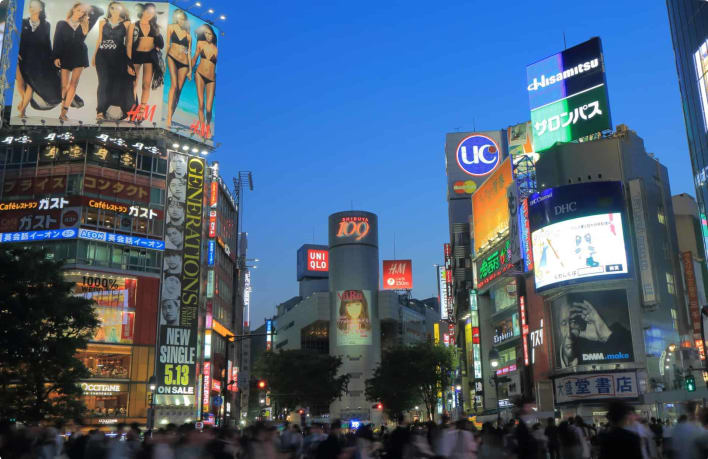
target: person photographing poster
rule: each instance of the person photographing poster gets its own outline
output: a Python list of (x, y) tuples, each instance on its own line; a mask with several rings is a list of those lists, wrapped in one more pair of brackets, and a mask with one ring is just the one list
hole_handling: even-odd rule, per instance
[(70, 9), (65, 20), (58, 21), (55, 32), (52, 54), (54, 65), (61, 70), (62, 105), (59, 121), (68, 121), (68, 111), (74, 100), (79, 82), (83, 69), (89, 66), (88, 51), (85, 41), (87, 35), (103, 11), (100, 7), (90, 7), (85, 3), (77, 2)]
[[(557, 320), (557, 330), (559, 346), (559, 357), (560, 367), (564, 368), (591, 363), (611, 363), (619, 361), (631, 361), (633, 356), (631, 334), (628, 328), (629, 324), (626, 297), (623, 304), (619, 302), (619, 291), (623, 296), (624, 290), (617, 291), (573, 293), (553, 302)], [(606, 310), (604, 318), (598, 311), (598, 306)], [(609, 316), (610, 309), (614, 309), (615, 316), (613, 321)], [(599, 296), (605, 295), (604, 300)]]
[[(215, 71), (218, 55), (217, 38), (213, 28), (207, 24), (203, 24), (196, 32), (197, 38), (197, 44), (195, 53), (192, 59), (192, 66), (196, 67), (195, 78), (199, 107), (198, 118), (204, 138), (211, 138), (211, 124), (215, 91)], [(197, 60), (199, 63), (197, 67)]]
[(127, 49), (128, 35), (131, 24), (127, 9), (119, 2), (114, 1), (109, 3), (107, 16), (99, 21), (97, 42), (92, 64), (96, 69), (98, 80), (96, 118), (99, 122), (106, 119), (109, 107), (114, 106), (121, 108), (120, 116), (110, 117), (114, 119), (123, 119), (135, 103), (133, 88), (133, 83), (135, 72), (129, 61)]

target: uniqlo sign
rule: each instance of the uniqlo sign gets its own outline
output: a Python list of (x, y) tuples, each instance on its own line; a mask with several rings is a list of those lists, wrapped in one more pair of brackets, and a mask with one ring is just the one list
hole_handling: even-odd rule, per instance
[(308, 271), (327, 272), (328, 270), (328, 250), (315, 250), (311, 249), (307, 251), (307, 267)]
[(412, 278), (412, 264), (411, 260), (383, 260), (383, 290), (411, 290), (413, 285)]

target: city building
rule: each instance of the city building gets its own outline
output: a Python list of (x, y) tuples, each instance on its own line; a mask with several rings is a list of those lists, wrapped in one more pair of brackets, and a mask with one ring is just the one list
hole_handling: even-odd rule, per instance
[(706, 219), (706, 206), (708, 202), (708, 32), (708, 3), (695, 0), (667, 0), (668, 15), (675, 57), (686, 127), (687, 138), (693, 173), (700, 219), (702, 224), (703, 250), (708, 250), (708, 219)]

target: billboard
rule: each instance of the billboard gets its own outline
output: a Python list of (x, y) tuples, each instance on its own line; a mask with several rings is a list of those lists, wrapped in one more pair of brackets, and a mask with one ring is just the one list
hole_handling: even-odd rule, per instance
[(558, 378), (554, 380), (555, 394), (555, 403), (577, 402), (581, 402), (589, 400), (609, 400), (619, 398), (637, 398), (639, 395), (639, 390), (637, 378), (635, 372), (620, 372), (616, 373), (576, 375)]
[(412, 260), (383, 260), (383, 290), (409, 290), (413, 288), (412, 273)]
[(513, 182), (511, 160), (507, 159), (489, 177), (472, 196), (474, 249), (476, 253), (491, 240), (497, 238), (499, 234), (507, 230), (509, 226), (509, 214), (507, 190)]
[(591, 182), (548, 189), (529, 197), (529, 215), (534, 265), (534, 274), (537, 291), (572, 283), (628, 276), (629, 271), (623, 224), (623, 214), (624, 202), (621, 182)]
[(332, 248), (340, 245), (351, 244), (362, 244), (378, 247), (377, 219), (375, 215), (371, 213), (363, 211), (348, 211), (331, 215), (329, 221), (330, 247)]
[(595, 37), (585, 42), (527, 66), (527, 86), (533, 131), (533, 145), (537, 152), (543, 151), (557, 142), (568, 142), (612, 128), (606, 83), (602, 45), (599, 37)]
[(213, 110), (219, 29), (166, 2), (145, 3), (128, 0), (120, 2), (101, 0), (79, 4), (71, 0), (54, 0), (50, 2), (24, 2), (17, 69), (10, 124), (88, 126), (110, 121), (111, 127), (134, 127), (137, 122), (144, 127), (165, 128), (184, 135), (193, 134), (207, 141), (213, 137)]
[(459, 132), (447, 134), (445, 150), (446, 156), (446, 172), (448, 179), (448, 199), (466, 198), (473, 194), (477, 189), (488, 177), (495, 168), (499, 166), (506, 157), (506, 137), (503, 131), (486, 131), (475, 133), (463, 133)]
[(507, 138), (509, 155), (512, 159), (513, 163), (516, 164), (523, 158), (528, 157), (531, 161), (535, 163), (539, 156), (534, 150), (533, 139), (533, 129), (530, 121), (510, 126), (507, 129)]
[(438, 283), (439, 297), (440, 310), (441, 316), (441, 320), (448, 320), (448, 311), (447, 307), (448, 303), (447, 279), (446, 269), (445, 266), (438, 266), (437, 279)]
[(324, 245), (305, 244), (298, 249), (297, 254), (297, 280), (300, 281), (305, 278), (319, 278), (324, 279), (328, 278), (329, 266), (329, 253), (328, 246)]
[(336, 338), (337, 346), (347, 346), (368, 345), (372, 345), (371, 306), (371, 291), (367, 290), (339, 290), (337, 293), (337, 308), (338, 312)]
[(475, 265), (476, 269), (476, 285), (479, 290), (489, 283), (514, 267), (512, 263), (512, 253), (510, 240), (507, 239), (490, 253), (482, 259), (478, 260)]
[(202, 221), (204, 203), (205, 163), (204, 159), (171, 152), (167, 182), (167, 197), (168, 205), (183, 207), (185, 217), (178, 222), (172, 221), (166, 224), (165, 259), (165, 266), (173, 268), (163, 270), (162, 290), (160, 306), (160, 322), (158, 338), (158, 355), (156, 366), (157, 394), (194, 395), (196, 389), (198, 314), (200, 295), (201, 271)]
[(514, 312), (511, 317), (502, 320), (494, 324), (493, 343), (496, 345), (512, 338), (520, 336), (521, 332), (519, 321), (519, 316), (518, 312)]
[(703, 117), (705, 130), (708, 131), (708, 39), (695, 51), (694, 56), (694, 61), (696, 70), (697, 80)]
[(634, 361), (632, 341), (629, 318), (629, 307), (626, 292), (622, 289), (599, 291), (577, 292), (569, 293), (553, 301), (551, 307), (553, 318), (553, 329), (557, 368), (566, 368), (594, 364), (608, 364)]

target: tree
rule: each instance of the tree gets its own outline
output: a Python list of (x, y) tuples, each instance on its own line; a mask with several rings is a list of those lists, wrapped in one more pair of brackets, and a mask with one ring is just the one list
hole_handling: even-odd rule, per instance
[(14, 418), (18, 421), (30, 424), (70, 419), (79, 416), (85, 408), (80, 398), (82, 390), (78, 384), (78, 380), (91, 376), (80, 360), (75, 357), (76, 351), (85, 347), (100, 323), (93, 308), (93, 301), (72, 295), (73, 284), (64, 280), (61, 270), (62, 263), (48, 259), (45, 251), (36, 249), (8, 248), (0, 250), (0, 418)]
[(385, 411), (393, 418), (411, 409), (420, 401), (424, 403), (431, 421), (438, 399), (438, 392), (450, 385), (453, 362), (452, 353), (448, 348), (428, 342), (424, 342), (413, 345), (394, 348), (383, 352), (382, 359), (373, 376), (366, 381), (366, 395), (369, 400), (382, 402)]
[(302, 350), (282, 350), (278, 352), (265, 352), (254, 366), (254, 373), (258, 379), (265, 380), (271, 401), (276, 409), (276, 413), (280, 413), (283, 408), (309, 407), (312, 414), (320, 414), (328, 411), (330, 404), (346, 392), (350, 377), (348, 374), (337, 376), (342, 363), (341, 357), (310, 352)]

